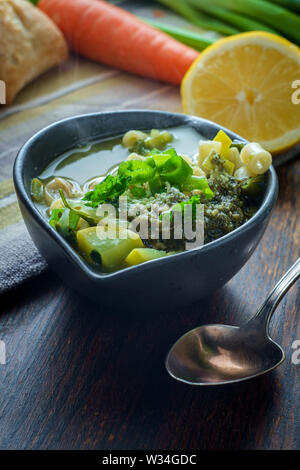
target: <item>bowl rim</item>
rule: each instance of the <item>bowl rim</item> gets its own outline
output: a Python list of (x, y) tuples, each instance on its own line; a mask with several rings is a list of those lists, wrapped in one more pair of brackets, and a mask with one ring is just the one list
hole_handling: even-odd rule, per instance
[(173, 263), (177, 258), (185, 256), (187, 258), (193, 256), (193, 253), (201, 251), (207, 253), (216, 248), (220, 248), (227, 244), (228, 241), (236, 240), (242, 232), (246, 232), (252, 229), (253, 226), (261, 223), (271, 212), (276, 201), (278, 192), (278, 182), (276, 173), (273, 164), (269, 170), (270, 176), (267, 187), (265, 197), (256, 213), (246, 222), (239, 227), (218, 239), (196, 248), (153, 260), (135, 266), (131, 266), (114, 272), (108, 273), (99, 272), (79, 255), (48, 222), (38, 210), (26, 190), (23, 171), (30, 151), (31, 145), (38, 139), (50, 130), (54, 129), (60, 125), (85, 118), (85, 119), (94, 118), (105, 115), (110, 116), (114, 115), (119, 116), (134, 113), (144, 115), (145, 113), (150, 114), (177, 118), (181, 120), (183, 125), (191, 125), (192, 123), (206, 125), (223, 130), (228, 133), (236, 139), (246, 142), (248, 141), (230, 130), (212, 121), (199, 117), (177, 113), (145, 109), (130, 109), (126, 110), (98, 112), (77, 115), (62, 119), (51, 124), (41, 129), (28, 139), (19, 150), (14, 163), (13, 174), (13, 178), (16, 191), (18, 198), (33, 218), (63, 250), (65, 254), (71, 262), (81, 268), (91, 280), (100, 280), (104, 282), (114, 278), (126, 277), (133, 272), (138, 274), (138, 272), (153, 268), (153, 263), (166, 264)]

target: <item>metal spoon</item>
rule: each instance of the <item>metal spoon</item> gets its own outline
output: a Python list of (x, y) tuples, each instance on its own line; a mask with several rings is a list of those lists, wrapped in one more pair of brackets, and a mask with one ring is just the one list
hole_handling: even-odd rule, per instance
[(219, 385), (243, 381), (266, 373), (276, 368), (285, 360), (285, 354), (282, 348), (270, 338), (268, 333), (270, 319), (279, 302), (291, 286), (300, 277), (300, 258), (299, 258), (276, 285), (254, 317), (241, 327), (217, 324), (201, 326), (190, 331), (181, 337), (170, 350), (166, 359), (166, 368), (170, 375), (177, 380), (194, 385)]

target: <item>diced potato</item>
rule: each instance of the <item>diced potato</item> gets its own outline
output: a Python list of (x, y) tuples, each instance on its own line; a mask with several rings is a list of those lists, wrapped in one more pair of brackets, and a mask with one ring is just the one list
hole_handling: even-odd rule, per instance
[(199, 166), (201, 166), (204, 160), (208, 157), (212, 150), (216, 151), (219, 154), (221, 154), (222, 147), (222, 143), (221, 142), (213, 141), (201, 141), (200, 139), (199, 145), (198, 162)]
[(237, 169), (244, 165), (243, 164), (241, 160), (239, 150), (235, 147), (233, 147), (229, 149), (226, 156), (226, 159), (230, 161), (235, 165), (235, 169)]
[(113, 239), (100, 237), (97, 231), (98, 227), (94, 226), (78, 231), (77, 236), (78, 247), (80, 251), (90, 262), (98, 264), (105, 270), (109, 271), (120, 266), (129, 253), (135, 248), (142, 248), (144, 245), (138, 234), (126, 229), (120, 228), (117, 231), (117, 237)]
[(222, 130), (220, 130), (217, 134), (214, 139), (215, 142), (220, 142), (222, 145), (221, 155), (224, 157), (226, 157), (228, 150), (229, 150), (232, 143), (232, 141), (226, 133)]
[(158, 258), (167, 256), (168, 254), (166, 251), (153, 249), (151, 248), (136, 248), (131, 251), (127, 257), (126, 256), (125, 262), (127, 265), (132, 266), (136, 265)]

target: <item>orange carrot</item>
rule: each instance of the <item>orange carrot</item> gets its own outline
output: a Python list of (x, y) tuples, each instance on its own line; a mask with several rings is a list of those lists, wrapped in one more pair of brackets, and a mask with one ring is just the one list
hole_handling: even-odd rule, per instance
[(63, 33), (72, 50), (88, 58), (116, 68), (147, 77), (174, 84), (179, 84), (188, 68), (198, 55), (197, 51), (181, 43), (141, 21), (132, 14), (120, 8), (100, 0), (39, 0), (38, 7), (42, 10), (56, 23)]

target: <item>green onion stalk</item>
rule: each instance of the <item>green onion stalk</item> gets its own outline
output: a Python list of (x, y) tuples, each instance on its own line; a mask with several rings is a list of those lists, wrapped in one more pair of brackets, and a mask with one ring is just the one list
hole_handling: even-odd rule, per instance
[(227, 10), (224, 8), (217, 7), (211, 5), (211, 2), (208, 3), (207, 0), (187, 0), (191, 5), (214, 17), (218, 18), (234, 26), (243, 31), (264, 31), (277, 34), (275, 33), (277, 32), (273, 29), (260, 22), (239, 14), (235, 12)]
[(209, 0), (211, 6), (221, 7), (238, 13), (243, 14), (260, 21), (263, 17), (263, 21), (268, 25), (282, 33), (296, 43), (300, 45), (300, 17), (296, 14), (276, 4), (263, 0)]
[(296, 12), (300, 12), (300, 0), (273, 0), (273, 2), (282, 6), (288, 9), (292, 10)]
[(233, 35), (241, 31), (237, 29), (220, 21), (214, 19), (197, 11), (189, 5), (186, 1), (172, 0), (158, 0), (158, 2), (168, 7), (188, 20), (195, 25), (201, 28), (214, 31), (224, 35)]
[(196, 32), (185, 30), (187, 29), (175, 27), (169, 24), (166, 24), (160, 21), (156, 21), (141, 17), (140, 19), (154, 27), (162, 31), (176, 39), (181, 42), (199, 51), (201, 51), (215, 42), (213, 39), (207, 38)]

